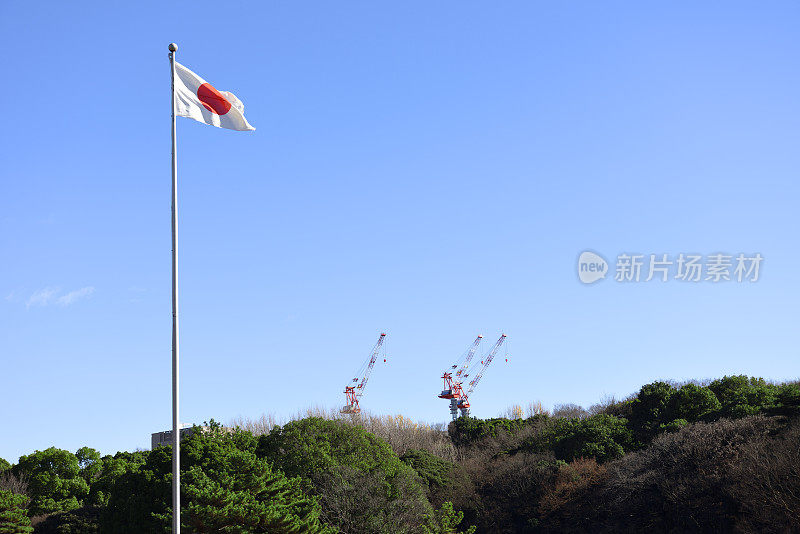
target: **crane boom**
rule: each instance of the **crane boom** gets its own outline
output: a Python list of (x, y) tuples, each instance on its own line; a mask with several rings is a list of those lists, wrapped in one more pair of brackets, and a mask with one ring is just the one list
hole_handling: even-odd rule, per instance
[[(468, 369), (472, 359), (480, 344), (483, 336), (479, 334), (473, 343), (468, 350), (462, 366), (458, 370), (455, 374), (455, 378), (461, 378), (462, 376)], [(464, 375), (465, 377), (468, 375)]]
[(344, 393), (346, 394), (347, 404), (342, 408), (341, 413), (351, 413), (355, 414), (360, 413), (359, 401), (363, 394), (376, 362), (386, 335), (385, 333), (381, 333), (378, 340), (371, 351), (366, 368), (360, 376), (360, 382), (358, 374), (352, 381), (359, 383), (355, 386), (346, 386)]
[(479, 372), (477, 374), (469, 383), (469, 389), (462, 394), (456, 405), (457, 409), (460, 410), (462, 416), (467, 417), (469, 416), (469, 407), (470, 409), (469, 397), (475, 389), (482, 378), (486, 370), (496, 355), (503, 344), (507, 336), (502, 334), (491, 350), (481, 363), (482, 365)]
[(360, 382), (357, 387), (359, 391), (359, 396), (363, 394), (364, 389), (371, 375), (381, 347), (384, 341), (386, 335), (385, 333), (381, 333), (378, 340), (372, 350), (369, 362)]
[(464, 396), (467, 397), (472, 393), (480, 381), (483, 375), (502, 345), (507, 336), (505, 334), (501, 334), (501, 336), (496, 343), (488, 355), (483, 361), (483, 365), (479, 372), (469, 383), (469, 389)]

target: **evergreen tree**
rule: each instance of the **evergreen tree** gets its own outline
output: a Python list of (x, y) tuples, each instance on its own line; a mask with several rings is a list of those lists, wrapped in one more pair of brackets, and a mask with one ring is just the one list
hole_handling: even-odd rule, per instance
[(28, 501), (26, 496), (13, 493), (7, 490), (0, 490), (0, 534), (29, 534), (33, 532), (26, 508)]
[(445, 502), (440, 509), (433, 514), (426, 515), (426, 522), (422, 527), (422, 534), (474, 534), (476, 530), (476, 526), (472, 526), (463, 531), (458, 531), (457, 528), (462, 521), (464, 516), (463, 512), (455, 511), (451, 502)]
[[(220, 430), (209, 432), (198, 432), (181, 442), (181, 523), (186, 532), (199, 533), (233, 533), (310, 534), (335, 532), (319, 522), (320, 508), (316, 501), (301, 490), (299, 479), (289, 479), (279, 472), (273, 471), (267, 461), (257, 458), (252, 451), (239, 449), (236, 444), (248, 441)], [(145, 464), (137, 470), (123, 475), (113, 487), (107, 511), (103, 520), (103, 529), (111, 532), (134, 533), (169, 532), (171, 519), (171, 447), (161, 447), (151, 452)]]

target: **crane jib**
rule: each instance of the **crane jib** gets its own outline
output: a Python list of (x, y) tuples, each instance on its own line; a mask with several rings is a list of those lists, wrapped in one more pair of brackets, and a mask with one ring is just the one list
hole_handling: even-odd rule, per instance
[[(370, 353), (369, 362), (357, 386), (346, 386), (345, 392), (347, 403), (342, 409), (342, 413), (347, 413), (356, 414), (360, 412), (359, 399), (363, 396), (365, 388), (370, 377), (386, 335), (385, 333), (381, 333), (378, 340)], [(360, 378), (356, 377), (352, 382), (358, 382)]]

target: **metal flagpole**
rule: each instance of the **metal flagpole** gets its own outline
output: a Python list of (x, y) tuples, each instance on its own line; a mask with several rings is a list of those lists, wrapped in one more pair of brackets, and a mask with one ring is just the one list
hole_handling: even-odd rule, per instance
[(173, 479), (172, 484), (172, 497), (173, 517), (172, 530), (173, 534), (180, 534), (180, 439), (179, 416), (179, 366), (178, 321), (178, 245), (177, 233), (178, 229), (177, 204), (177, 155), (176, 132), (175, 97), (175, 54), (178, 46), (172, 42), (169, 46), (169, 54), (171, 69), (172, 112), (171, 118), (172, 148), (172, 200), (171, 204), (172, 224), (172, 340), (172, 452)]

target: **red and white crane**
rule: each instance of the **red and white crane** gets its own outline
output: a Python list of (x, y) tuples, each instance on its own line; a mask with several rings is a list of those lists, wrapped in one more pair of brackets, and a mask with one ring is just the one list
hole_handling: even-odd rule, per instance
[[(472, 373), (472, 369), (468, 369), (471, 360), (481, 341), (481, 335), (476, 339), (466, 354), (464, 362), (454, 376), (449, 373), (445, 373), (441, 376), (444, 380), (444, 390), (438, 397), (442, 399), (450, 399), (450, 413), (455, 421), (460, 410), (462, 417), (469, 417), (469, 397), (478, 385), (487, 369), (494, 359), (506, 339), (506, 334), (500, 334), (500, 337), (486, 356), (481, 360), (479, 372), (467, 383), (469, 387), (465, 392), (463, 382)], [(458, 363), (451, 368), (459, 367)], [(505, 360), (508, 361), (508, 355)]]
[[(346, 405), (341, 409), (341, 413), (350, 414), (358, 414), (361, 410), (359, 405), (359, 401), (363, 394), (378, 357), (381, 352), (386, 334), (381, 333), (367, 360), (362, 365), (352, 380), (353, 383), (357, 383), (357, 385), (351, 385), (346, 387), (344, 392), (346, 396)], [(384, 350), (383, 357), (384, 362), (386, 362), (385, 348)]]
[(453, 419), (456, 420), (458, 413), (458, 403), (463, 395), (463, 391), (462, 384), (464, 379), (468, 377), (468, 371), (471, 361), (481, 342), (483, 337), (479, 334), (470, 347), (459, 358), (454, 365), (451, 366), (451, 370), (455, 370), (455, 377), (452, 372), (444, 372), (442, 376), (444, 381), (443, 390), (439, 396), (441, 398), (450, 400), (450, 411)]

